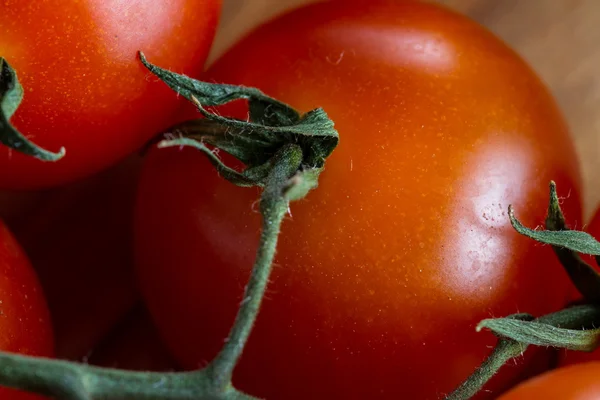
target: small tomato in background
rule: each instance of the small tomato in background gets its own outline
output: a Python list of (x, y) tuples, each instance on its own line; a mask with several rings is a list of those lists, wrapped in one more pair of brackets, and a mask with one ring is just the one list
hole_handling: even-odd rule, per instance
[[(39, 356), (50, 357), (54, 355), (54, 347), (51, 320), (45, 298), (37, 277), (22, 249), (2, 221), (0, 224), (0, 350)], [(40, 397), (27, 393), (6, 388), (0, 386), (0, 398), (4, 400), (27, 400), (40, 399)]]
[(596, 400), (600, 398), (600, 381), (598, 377), (600, 374), (600, 362), (590, 362), (566, 367), (550, 371), (529, 380), (517, 386), (499, 398), (498, 400), (528, 400), (533, 399), (556, 400)]
[(71, 359), (81, 359), (127, 314), (137, 301), (138, 296), (133, 277), (132, 230), (133, 207), (141, 158), (132, 155), (120, 164), (90, 178), (45, 193), (42, 201), (14, 226), (15, 233), (23, 245), (38, 273), (47, 296), (55, 329), (57, 357)]
[[(552, 250), (520, 235), (510, 226), (506, 210), (512, 202), (522, 223), (535, 226), (544, 222), (550, 180), (556, 180), (561, 195), (570, 194), (563, 205), (569, 221), (581, 221), (581, 177), (572, 139), (551, 95), (530, 68), (510, 49), (478, 24), (438, 6), (416, 2), (348, 1), (343, 5), (325, 2), (296, 10), (253, 31), (211, 66), (205, 80), (253, 86), (303, 111), (322, 106), (333, 120), (340, 134), (340, 144), (328, 160), (318, 186), (306, 199), (292, 204), (289, 219), (285, 220), (267, 297), (232, 382), (254, 396), (272, 399), (318, 398), (395, 398), (436, 399), (450, 392), (480, 364), (497, 340), (490, 332), (475, 333), (475, 325), (482, 319), (525, 311), (538, 316), (559, 309), (566, 303), (569, 281)], [(261, 222), (253, 207), (259, 191), (236, 187), (220, 178), (202, 154), (192, 149), (153, 149), (147, 157), (140, 182), (135, 217), (137, 273), (145, 301), (163, 338), (177, 361), (187, 369), (202, 366), (216, 355), (228, 335), (253, 263)], [(530, 371), (533, 359), (546, 361), (538, 347), (516, 365), (508, 364), (481, 395), (491, 397)], [(227, 106), (218, 112), (245, 119), (246, 113)]]
[(0, 170), (11, 172), (0, 174), (0, 189), (28, 189), (53, 186), (98, 172), (130, 154), (168, 126), (175, 111), (180, 103), (165, 85), (150, 76), (137, 57), (137, 51), (143, 51), (151, 61), (181, 73), (196, 75), (201, 72), (212, 42), (220, 11), (221, 0), (84, 0), (55, 0), (33, 1), (9, 0), (3, 2), (0, 17), (0, 57), (5, 57), (16, 71), (25, 91), (24, 100), (11, 121), (24, 135), (47, 150), (56, 151), (64, 145), (67, 156), (55, 163), (43, 162), (0, 146)]

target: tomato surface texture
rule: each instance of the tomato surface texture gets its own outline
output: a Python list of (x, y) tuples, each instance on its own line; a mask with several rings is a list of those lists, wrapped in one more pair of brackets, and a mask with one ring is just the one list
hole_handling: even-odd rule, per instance
[[(52, 328), (48, 308), (36, 275), (23, 251), (2, 221), (0, 223), (0, 350), (25, 354), (50, 357), (54, 355)], [(39, 399), (39, 397), (28, 393), (0, 387), (0, 398), (4, 400), (27, 400)]]
[[(378, 398), (437, 399), (450, 392), (480, 364), (496, 341), (491, 332), (475, 333), (475, 326), (480, 319), (526, 311), (538, 315), (560, 308), (566, 300), (568, 279), (549, 246), (543, 246), (517, 234), (508, 223), (507, 208), (512, 202), (522, 223), (535, 226), (544, 222), (549, 180), (556, 180), (568, 219), (581, 221), (580, 176), (574, 146), (554, 101), (538, 78), (514, 52), (483, 28), (464, 17), (434, 5), (406, 2), (350, 2), (318, 4), (297, 10), (257, 29), (210, 67), (206, 80), (254, 86), (304, 111), (323, 106), (340, 132), (340, 144), (329, 159), (317, 189), (291, 207), (291, 215), (285, 220), (267, 296), (233, 381), (239, 388), (266, 399), (373, 399)], [(137, 266), (140, 285), (154, 319), (175, 357), (188, 369), (206, 365), (223, 345), (242, 297), (258, 243), (260, 219), (257, 209), (258, 190), (238, 188), (220, 178), (202, 154), (190, 149), (151, 150), (143, 168), (135, 219)], [(511, 364), (493, 387), (513, 380), (524, 369)], [(220, 111), (246, 118), (246, 114), (233, 107)]]
[(9, 0), (2, 3), (0, 15), (0, 57), (6, 58), (16, 71), (25, 91), (23, 103), (11, 121), (23, 134), (47, 150), (56, 151), (64, 145), (67, 156), (55, 163), (43, 162), (0, 146), (0, 168), (7, 172), (0, 175), (0, 188), (33, 188), (53, 185), (82, 177), (106, 167), (135, 150), (156, 134), (168, 127), (179, 102), (164, 84), (151, 77), (137, 58), (137, 51), (143, 51), (152, 62), (179, 72), (198, 75), (201, 71), (213, 39), (220, 9), (220, 0), (49, 0), (31, 1)]
[(526, 400), (533, 399), (556, 400), (595, 400), (600, 398), (600, 381), (598, 377), (600, 373), (600, 362), (591, 362), (560, 368), (546, 373), (525, 382), (499, 398), (499, 400)]

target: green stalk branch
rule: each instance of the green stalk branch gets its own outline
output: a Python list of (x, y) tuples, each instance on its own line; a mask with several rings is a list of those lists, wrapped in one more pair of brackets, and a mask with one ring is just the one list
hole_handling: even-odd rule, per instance
[(510, 340), (500, 339), (492, 352), (469, 378), (465, 381), (449, 395), (445, 398), (448, 400), (460, 400), (469, 399), (478, 393), (483, 387), (500, 369), (507, 362), (512, 359), (521, 355), (529, 345)]
[(71, 362), (0, 352), (0, 385), (28, 391), (47, 396), (53, 396), (61, 400), (95, 400), (100, 399), (123, 400), (188, 400), (211, 399), (238, 399), (249, 400), (255, 398), (236, 391), (231, 391), (227, 397), (213, 395), (210, 380), (205, 371), (178, 373), (156, 373), (124, 371), (115, 369), (97, 367)]
[(220, 352), (207, 368), (217, 389), (225, 391), (230, 390), (233, 371), (241, 355), (259, 311), (271, 271), (281, 225), (288, 208), (289, 201), (285, 195), (285, 190), (292, 175), (296, 173), (302, 161), (302, 149), (296, 145), (290, 145), (281, 149), (279, 153), (275, 155), (273, 169), (267, 180), (260, 202), (260, 207), (263, 220), (263, 225), (260, 242), (251, 276), (245, 290), (242, 302), (226, 344)]
[(84, 400), (91, 399), (87, 391), (82, 377), (84, 372), (79, 366), (66, 362), (62, 362), (54, 360), (41, 358), (33, 358), (10, 353), (0, 353), (0, 363), (2, 372), (0, 375), (0, 385), (29, 391), (48, 396), (54, 395), (61, 399), (70, 400)]
[(482, 320), (476, 330), (490, 329), (499, 339), (493, 351), (474, 373), (470, 376), (453, 392), (445, 399), (450, 400), (466, 400), (478, 393), (481, 389), (498, 371), (508, 360), (522, 355), (529, 345), (548, 346), (571, 349), (585, 349), (589, 351), (595, 349), (600, 341), (600, 329), (594, 329), (600, 322), (600, 307), (596, 305), (581, 305), (572, 307), (536, 318), (528, 314), (516, 314), (503, 318)]

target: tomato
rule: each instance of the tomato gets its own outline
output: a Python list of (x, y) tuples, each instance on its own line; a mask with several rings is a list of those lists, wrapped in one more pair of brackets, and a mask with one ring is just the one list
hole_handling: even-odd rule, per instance
[(136, 184), (140, 168), (140, 156), (133, 156), (118, 165), (90, 178), (44, 193), (41, 203), (27, 214), (14, 228), (15, 234), (26, 251), (38, 273), (48, 301), (55, 330), (57, 357), (78, 360), (87, 355), (90, 351), (134, 305), (139, 299), (133, 278), (132, 223)]
[(600, 362), (590, 362), (557, 369), (538, 376), (521, 384), (504, 395), (499, 398), (499, 400), (541, 399), (548, 400), (595, 400), (600, 398), (600, 380), (597, 379), (600, 372)]
[[(54, 355), (54, 348), (52, 328), (49, 313), (42, 289), (28, 259), (20, 246), (3, 222), (0, 223), (0, 350), (31, 355), (50, 357)], [(27, 393), (6, 388), (0, 387), (0, 397), (4, 400), (14, 400), (39, 399), (39, 397)]]
[[(327, 162), (317, 190), (291, 206), (291, 215), (285, 220), (266, 299), (233, 380), (236, 386), (258, 397), (270, 399), (379, 398), (435, 399), (449, 392), (474, 371), (496, 342), (493, 334), (473, 329), (481, 319), (521, 312), (539, 315), (561, 308), (567, 299), (568, 279), (549, 246), (543, 246), (514, 232), (505, 213), (512, 202), (521, 221), (533, 227), (545, 221), (549, 180), (556, 180), (569, 221), (581, 221), (581, 179), (573, 144), (556, 104), (540, 80), (514, 52), (483, 28), (464, 17), (434, 5), (414, 2), (352, 2), (318, 4), (299, 9), (257, 29), (211, 66), (205, 80), (253, 86), (304, 111), (322, 106), (336, 123), (341, 143)], [(260, 220), (256, 205), (259, 190), (238, 188), (220, 178), (201, 153), (188, 148), (151, 150), (143, 166), (135, 215), (135, 248), (138, 279), (146, 303), (173, 355), (186, 368), (197, 368), (213, 358), (227, 336), (242, 297), (258, 243)], [(490, 390), (513, 381), (528, 362), (518, 359), (519, 368), (511, 363)], [(218, 111), (245, 118), (246, 114), (234, 107)]]
[(55, 163), (42, 162), (5, 148), (0, 149), (0, 169), (11, 172), (0, 175), (0, 188), (34, 188), (54, 185), (85, 176), (109, 166), (138, 148), (152, 137), (168, 127), (179, 102), (164, 84), (151, 77), (137, 58), (137, 51), (142, 50), (151, 61), (182, 73), (197, 74), (201, 71), (213, 38), (222, 0), (137, 0), (124, 2), (120, 0), (55, 0), (33, 1), (8, 0), (3, 3), (0, 18), (0, 56), (6, 58), (16, 71), (25, 91), (24, 101), (11, 121), (22, 133), (47, 150), (56, 151), (63, 145), (66, 149), (66, 157)]

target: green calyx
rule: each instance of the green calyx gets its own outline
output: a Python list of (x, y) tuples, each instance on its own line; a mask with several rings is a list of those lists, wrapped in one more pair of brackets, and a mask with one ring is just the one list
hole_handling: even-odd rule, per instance
[(47, 150), (43, 149), (28, 139), (11, 125), (9, 121), (22, 102), (24, 91), (18, 80), (16, 73), (5, 59), (0, 56), (0, 142), (6, 146), (27, 155), (32, 156), (42, 161), (56, 161), (62, 158), (65, 154), (65, 148), (61, 147), (58, 152), (54, 153)]
[[(303, 188), (314, 187), (319, 174), (314, 171), (321, 171), (327, 158), (338, 144), (339, 136), (327, 114), (320, 108), (301, 114), (290, 106), (266, 95), (257, 89), (240, 86), (202, 82), (158, 67), (148, 62), (144, 55), (140, 52), (140, 60), (148, 69), (176, 92), (195, 104), (199, 112), (205, 118), (187, 122), (173, 128), (172, 132), (177, 138), (163, 140), (158, 147), (181, 146), (192, 146), (204, 152), (225, 178), (240, 186), (264, 186), (272, 166), (272, 159), (279, 149), (291, 143), (298, 145), (302, 152), (302, 160), (297, 172), (297, 182), (303, 182)], [(248, 100), (248, 120), (241, 120), (221, 116), (205, 108), (219, 106), (240, 99)], [(211, 145), (232, 155), (245, 164), (246, 168), (239, 172), (223, 164), (207, 145)]]

